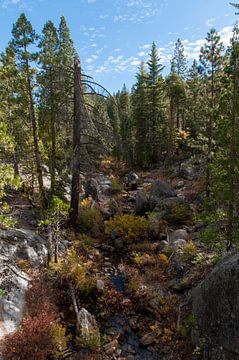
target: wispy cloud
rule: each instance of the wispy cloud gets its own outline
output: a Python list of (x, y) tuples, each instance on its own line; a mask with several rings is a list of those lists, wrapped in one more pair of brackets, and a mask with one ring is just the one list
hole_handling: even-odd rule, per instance
[[(142, 60), (146, 62), (148, 59), (150, 53), (146, 51), (152, 46), (149, 44), (143, 44), (138, 47), (139, 51), (134, 55), (127, 57), (126, 58), (123, 54), (116, 56), (114, 54), (110, 55), (99, 65), (95, 67), (91, 65), (93, 64), (94, 56), (89, 57), (86, 62), (92, 67), (87, 69), (92, 71), (94, 75), (105, 74), (111, 74), (127, 72), (129, 73), (136, 72)], [(185, 54), (190, 64), (193, 59), (198, 59), (200, 52), (201, 48), (205, 43), (205, 38), (201, 38), (193, 41), (186, 39), (182, 40), (183, 45), (185, 50)], [(171, 41), (158, 48), (158, 53), (160, 58), (160, 62), (167, 67), (170, 63), (175, 45), (175, 41)], [(229, 26), (223, 28), (218, 32), (225, 47), (229, 46), (232, 35), (233, 26)], [(114, 49), (113, 52), (114, 53), (121, 49)]]
[(211, 27), (213, 27), (215, 22), (217, 19), (215, 18), (211, 18), (206, 21), (206, 26)]

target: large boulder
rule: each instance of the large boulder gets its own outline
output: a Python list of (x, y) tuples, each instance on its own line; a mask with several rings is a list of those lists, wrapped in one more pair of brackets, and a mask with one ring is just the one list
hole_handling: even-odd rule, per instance
[(93, 199), (97, 201), (99, 198), (99, 185), (96, 179), (94, 178), (87, 178), (84, 184), (85, 196), (87, 198), (91, 196)]
[(0, 230), (0, 288), (3, 292), (3, 295), (0, 299), (0, 340), (7, 334), (15, 331), (20, 324), (24, 314), (24, 302), (25, 292), (28, 286), (30, 279), (24, 270), (21, 269), (21, 264), (27, 266), (37, 267), (47, 262), (48, 258), (48, 254), (47, 241), (32, 231), (24, 229), (15, 229), (11, 230)]
[(195, 326), (192, 333), (194, 342), (203, 348), (204, 360), (234, 360), (239, 359), (239, 253), (235, 252), (228, 255), (220, 261), (207, 278), (194, 289), (192, 294), (193, 312), (196, 322)]
[(135, 200), (135, 214), (141, 216), (145, 215), (145, 213), (149, 211), (149, 199), (147, 193), (143, 190), (139, 190), (136, 195)]
[(160, 203), (162, 199), (174, 197), (176, 196), (176, 193), (167, 182), (161, 180), (157, 180), (153, 182), (151, 190), (149, 197), (149, 205), (150, 211), (154, 211), (155, 209)]

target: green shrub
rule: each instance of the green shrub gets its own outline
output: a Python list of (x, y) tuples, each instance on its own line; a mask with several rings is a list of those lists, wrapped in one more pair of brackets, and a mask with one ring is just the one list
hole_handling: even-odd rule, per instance
[(132, 214), (125, 214), (121, 215), (117, 215), (114, 219), (110, 219), (106, 224), (105, 229), (106, 234), (110, 234), (114, 231), (118, 237), (122, 237), (128, 243), (132, 243), (133, 241), (141, 239), (148, 236), (148, 231), (149, 227), (148, 222), (144, 217), (136, 216)]
[(81, 204), (77, 222), (80, 231), (84, 233), (89, 233), (93, 236), (98, 236), (100, 232), (103, 225), (103, 220), (102, 215), (100, 211), (97, 206), (91, 203), (92, 199), (84, 199)]

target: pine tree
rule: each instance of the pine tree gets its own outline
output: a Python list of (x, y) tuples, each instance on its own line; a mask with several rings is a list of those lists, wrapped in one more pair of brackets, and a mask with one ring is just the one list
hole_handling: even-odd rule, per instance
[(180, 78), (184, 80), (186, 79), (187, 71), (187, 62), (183, 45), (180, 39), (179, 38), (175, 44), (174, 54), (172, 60), (172, 64), (173, 70)]
[(149, 119), (146, 134), (148, 142), (148, 146), (150, 157), (150, 162), (153, 164), (157, 164), (160, 159), (160, 155), (165, 149), (165, 135), (164, 98), (164, 84), (163, 79), (161, 74), (164, 67), (160, 63), (160, 59), (158, 55), (158, 51), (155, 43), (153, 42), (149, 60), (147, 63), (149, 71), (148, 74), (148, 115)]
[(122, 146), (122, 154), (124, 159), (127, 163), (132, 165), (133, 161), (133, 131), (132, 124), (131, 105), (130, 96), (128, 91), (127, 90), (125, 85), (124, 84), (122, 91), (119, 93), (118, 98), (119, 113), (120, 125), (121, 142)]
[(207, 147), (207, 171), (206, 180), (207, 194), (209, 197), (210, 191), (210, 166), (212, 157), (213, 147), (213, 129), (215, 125), (215, 120), (218, 103), (218, 95), (220, 91), (220, 87), (219, 83), (221, 71), (222, 71), (223, 59), (222, 55), (223, 47), (218, 34), (215, 29), (211, 29), (206, 38), (206, 42), (201, 51), (200, 60), (203, 71), (207, 81), (208, 87), (208, 91), (207, 96), (208, 100), (207, 113), (208, 118), (207, 131), (208, 136)]
[(38, 80), (40, 85), (40, 107), (39, 112), (40, 116), (39, 121), (40, 122), (42, 139), (46, 149), (50, 148), (49, 155), (50, 160), (49, 164), (51, 177), (51, 190), (54, 194), (56, 182), (56, 166), (57, 168), (56, 160), (57, 156), (56, 152), (57, 148), (56, 125), (59, 123), (57, 118), (58, 114), (57, 110), (59, 102), (58, 87), (59, 86), (57, 82), (59, 71), (58, 48), (58, 40), (57, 31), (54, 25), (51, 21), (48, 21), (43, 28), (41, 40), (39, 44), (40, 51), (39, 56), (39, 63), (41, 67), (41, 71), (38, 76)]
[(21, 71), (24, 78), (25, 91), (27, 95), (27, 100), (29, 112), (29, 119), (31, 124), (34, 149), (35, 162), (37, 174), (39, 189), (40, 196), (43, 200), (44, 197), (43, 180), (41, 160), (39, 147), (38, 130), (36, 115), (35, 111), (34, 96), (33, 90), (34, 86), (34, 72), (31, 68), (31, 62), (36, 60), (36, 54), (32, 53), (29, 48), (30, 46), (34, 45), (37, 38), (36, 34), (32, 27), (31, 23), (27, 19), (25, 14), (21, 14), (17, 21), (13, 26), (12, 33), (13, 38), (12, 39), (11, 44), (15, 52), (19, 71)]
[(72, 127), (73, 109), (72, 103), (73, 95), (73, 75), (72, 70), (74, 66), (74, 58), (77, 56), (72, 39), (71, 38), (70, 31), (66, 23), (66, 19), (62, 15), (60, 22), (58, 32), (59, 45), (58, 52), (58, 58), (60, 63), (59, 72), (59, 80), (58, 84), (59, 88), (59, 95), (61, 103), (59, 105), (58, 116), (59, 120), (64, 127), (65, 133), (63, 138), (64, 142), (62, 145), (66, 153), (66, 157), (65, 161), (67, 162), (68, 150), (70, 144), (71, 138)]
[(226, 222), (225, 234), (227, 239), (227, 249), (229, 250), (234, 242), (238, 240), (238, 233), (239, 229), (238, 218), (239, 205), (238, 198), (239, 160), (238, 156), (239, 150), (239, 129), (238, 131), (239, 102), (239, 28), (235, 25), (229, 56), (229, 63), (225, 70), (223, 78), (224, 91), (220, 100), (219, 105), (218, 119), (215, 130), (216, 150), (216, 154), (212, 164), (212, 176), (213, 180), (211, 185), (212, 195), (214, 202), (217, 206), (215, 210), (216, 214), (220, 214), (220, 220), (224, 219)]
[(136, 143), (135, 146), (135, 161), (136, 165), (142, 168), (149, 166), (149, 146), (147, 138), (148, 126), (148, 75), (145, 68), (145, 64), (142, 62), (140, 66), (138, 74), (136, 76), (137, 81), (132, 90), (132, 115), (135, 132)]

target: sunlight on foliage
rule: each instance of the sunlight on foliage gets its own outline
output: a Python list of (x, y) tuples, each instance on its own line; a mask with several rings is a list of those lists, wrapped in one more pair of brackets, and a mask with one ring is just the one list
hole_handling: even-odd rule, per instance
[(132, 215), (134, 214), (124, 214), (122, 215), (117, 215), (114, 219), (110, 219), (110, 220), (106, 222), (105, 229), (106, 234), (112, 234), (112, 232), (115, 232), (118, 237), (122, 237), (124, 238), (126, 242), (132, 242), (141, 238), (147, 237), (148, 233), (149, 226), (147, 221), (144, 217), (136, 216)]

